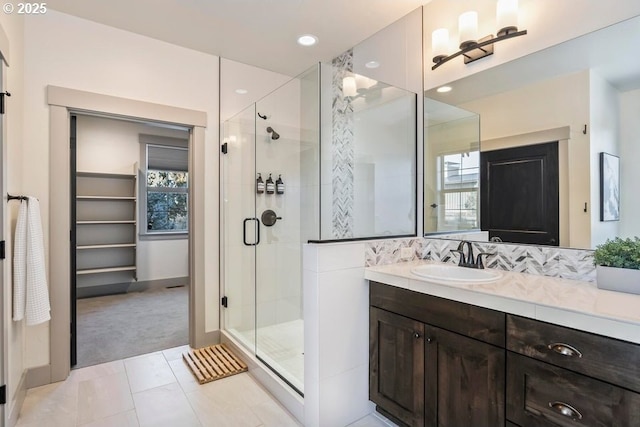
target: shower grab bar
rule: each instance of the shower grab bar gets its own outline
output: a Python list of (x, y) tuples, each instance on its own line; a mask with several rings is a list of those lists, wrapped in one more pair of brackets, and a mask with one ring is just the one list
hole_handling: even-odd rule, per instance
[[(258, 219), (258, 218), (253, 217), (255, 218), (245, 218), (243, 221), (243, 243), (247, 246), (255, 246), (259, 244), (260, 242), (260, 223)], [(256, 221), (257, 224), (256, 229), (256, 241), (253, 243), (248, 243), (247, 241), (246, 224), (249, 221)]]

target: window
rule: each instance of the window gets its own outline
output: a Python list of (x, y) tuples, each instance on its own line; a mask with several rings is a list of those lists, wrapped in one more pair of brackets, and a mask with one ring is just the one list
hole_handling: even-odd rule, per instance
[(440, 181), (440, 187), (442, 192), (444, 212), (444, 223), (448, 229), (479, 229), (478, 218), (479, 166), (479, 151), (450, 154), (439, 157)]
[(188, 147), (147, 143), (143, 144), (145, 165), (142, 175), (144, 183), (141, 192), (144, 199), (141, 204), (141, 234), (149, 236), (155, 235), (184, 234), (188, 232), (188, 190), (189, 186), (188, 165)]

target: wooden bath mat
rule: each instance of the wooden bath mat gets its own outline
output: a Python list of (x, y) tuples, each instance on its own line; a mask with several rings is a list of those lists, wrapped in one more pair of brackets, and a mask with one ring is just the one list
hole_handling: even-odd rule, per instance
[(183, 358), (200, 384), (204, 384), (219, 379), (243, 372), (247, 371), (247, 365), (234, 354), (223, 344), (219, 344), (199, 349), (192, 349), (182, 354)]

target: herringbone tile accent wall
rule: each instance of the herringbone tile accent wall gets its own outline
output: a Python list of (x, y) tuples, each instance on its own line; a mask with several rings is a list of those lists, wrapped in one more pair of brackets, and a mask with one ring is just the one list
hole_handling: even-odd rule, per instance
[(333, 93), (332, 116), (333, 136), (331, 150), (332, 162), (332, 226), (333, 238), (340, 239), (353, 237), (354, 227), (354, 176), (355, 154), (353, 126), (353, 107), (350, 98), (343, 95), (343, 78), (353, 70), (353, 52), (350, 50), (333, 59), (332, 63), (333, 67), (332, 86)]
[[(527, 245), (501, 244), (496, 244), (488, 242), (473, 242), (474, 253), (486, 252), (490, 254), (486, 259), (485, 265), (489, 268), (532, 274), (595, 282), (595, 268), (593, 264), (593, 250), (570, 249)], [(458, 263), (458, 255), (450, 252), (459, 245), (457, 240), (409, 238), (405, 239), (383, 240), (373, 241), (365, 243), (365, 266), (385, 265), (403, 261), (426, 259), (454, 263)], [(401, 248), (411, 247), (413, 256), (409, 259), (400, 258)]]

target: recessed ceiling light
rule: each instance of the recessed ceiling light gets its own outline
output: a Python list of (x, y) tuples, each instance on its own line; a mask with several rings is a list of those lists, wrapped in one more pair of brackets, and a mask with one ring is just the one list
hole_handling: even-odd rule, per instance
[(299, 45), (306, 46), (311, 46), (315, 45), (318, 41), (317, 37), (311, 34), (306, 34), (298, 37), (297, 41)]
[(235, 90), (235, 93), (243, 95), (248, 93), (249, 92), (245, 89), (239, 88)]
[(378, 68), (380, 65), (381, 64), (377, 61), (374, 60), (367, 62), (365, 65), (366, 68), (375, 69), (373, 68)]
[(450, 92), (452, 89), (452, 87), (448, 86), (441, 86), (443, 87), (439, 87), (437, 90), (438, 93), (443, 93)]

